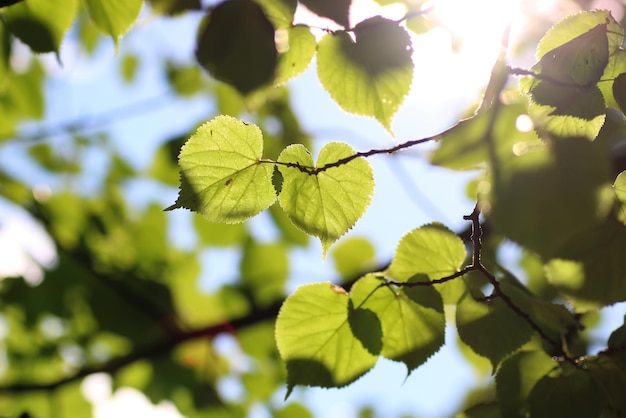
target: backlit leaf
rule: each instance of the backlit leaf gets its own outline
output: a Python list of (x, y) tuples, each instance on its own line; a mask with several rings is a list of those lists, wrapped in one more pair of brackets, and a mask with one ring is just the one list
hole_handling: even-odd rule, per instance
[(624, 171), (619, 174), (614, 183), (613, 188), (617, 197), (622, 203), (626, 204), (626, 171)]
[(626, 246), (626, 226), (612, 219), (608, 219), (594, 228), (573, 238), (568, 245), (561, 249), (546, 266), (546, 274), (549, 282), (565, 295), (577, 310), (583, 312), (626, 300), (626, 283), (623, 279), (623, 273), (626, 269), (626, 259), (623, 255), (623, 250)]
[(276, 75), (275, 84), (283, 84), (305, 71), (308, 67), (315, 53), (316, 45), (315, 39), (310, 30), (307, 26), (297, 25), (284, 30), (281, 35), (277, 36), (279, 46), (283, 41), (282, 48), (286, 48), (286, 51), (279, 54)]
[(272, 175), (273, 165), (260, 162), (263, 145), (262, 133), (256, 126), (247, 124), (229, 116), (219, 116), (200, 126), (183, 147), (179, 157), (179, 164), (181, 171), (181, 189), (176, 203), (166, 209), (186, 208), (199, 213), (211, 222), (237, 223), (242, 222), (269, 207), (277, 199), (272, 183)]
[(384, 282), (372, 274), (364, 277), (357, 281), (351, 290), (350, 297), (353, 302), (354, 309), (371, 311), (375, 314), (381, 323), (383, 345), (380, 354), (389, 359), (402, 362), (406, 365), (409, 373), (425, 362), (432, 355), (438, 351), (444, 342), (445, 320), (441, 296), (433, 287), (425, 286), (398, 288), (387, 286), (381, 286)]
[(520, 351), (504, 361), (498, 371), (496, 378), (497, 397), (503, 417), (524, 417), (527, 410), (526, 400), (536, 383), (559, 364), (543, 351)]
[(540, 379), (531, 392), (528, 398), (530, 416), (534, 418), (551, 418), (564, 415), (575, 418), (600, 417), (602, 397), (600, 390), (589, 372), (581, 368), (567, 367), (566, 371), (561, 369)]
[(143, 4), (143, 0), (109, 0), (105, 1), (97, 0), (82, 0), (84, 1), (91, 19), (100, 30), (111, 37), (117, 46), (121, 36), (125, 34), (130, 28), (137, 18)]
[(555, 141), (551, 148), (545, 147), (531, 149), (526, 153), (501, 165), (491, 188), (489, 218), (497, 230), (512, 239), (544, 256), (548, 256), (569, 241), (575, 236), (587, 230), (605, 217), (611, 206), (610, 197), (607, 193), (610, 175), (608, 155), (602, 146), (584, 139), (571, 138), (565, 141)]
[(304, 231), (319, 238), (325, 254), (333, 243), (350, 229), (363, 214), (370, 202), (374, 185), (372, 170), (368, 162), (363, 158), (356, 158), (345, 164), (330, 167), (314, 174), (301, 171), (299, 167), (287, 166), (283, 164), (299, 165), (303, 170), (321, 168), (355, 154), (354, 150), (345, 143), (328, 143), (320, 152), (316, 165), (314, 165), (312, 157), (308, 150), (301, 144), (294, 144), (283, 150), (278, 159), (278, 167), (284, 178), (279, 200), (281, 206), (295, 225)]
[(585, 362), (586, 371), (587, 369), (596, 383), (597, 382), (603, 393), (607, 399), (607, 409), (611, 411), (612, 416), (624, 416), (626, 413), (626, 397), (623, 396), (626, 385), (626, 371), (620, 361), (609, 353), (603, 354), (590, 358), (590, 360)]
[(338, 32), (325, 35), (318, 45), (317, 68), (318, 76), (322, 84), (332, 97), (346, 112), (375, 117), (386, 129), (390, 131), (391, 121), (409, 91), (412, 79), (413, 65), (411, 58), (412, 49), (410, 39), (407, 32), (395, 22), (378, 16), (359, 23), (353, 30), (355, 40), (346, 32)]
[(396, 282), (406, 282), (418, 274), (426, 276), (431, 280), (437, 279), (454, 273), (458, 271), (466, 256), (465, 248), (460, 238), (442, 224), (434, 223), (415, 229), (404, 236), (400, 241), (390, 266), (384, 273)]
[[(605, 74), (610, 78), (615, 78), (614, 72), (620, 60), (612, 57), (622, 43), (623, 29), (617, 24), (607, 10), (580, 13), (566, 18), (556, 24), (542, 39), (537, 50), (537, 55), (540, 61), (531, 69), (545, 77), (540, 79), (529, 77), (520, 81), (521, 88), (533, 96), (529, 112), (539, 132), (560, 137), (582, 136), (593, 140), (597, 135), (604, 120), (605, 101), (602, 93), (596, 85)], [(605, 90), (611, 86), (602, 86)]]
[(297, 0), (255, 0), (263, 9), (267, 17), (277, 29), (286, 28), (291, 28), (295, 12), (298, 4)]
[[(280, 354), (287, 366), (288, 397), (295, 385), (302, 385), (326, 387), (342, 387), (356, 380), (374, 366), (378, 356), (369, 352), (353, 334), (349, 320), (349, 298), (345, 291), (329, 283), (317, 283), (299, 287), (284, 303), (276, 320), (276, 340)], [(356, 325), (366, 329), (375, 329), (377, 325), (369, 316), (358, 317)]]
[(253, 0), (226, 0), (215, 7), (204, 19), (200, 26), (197, 42), (196, 57), (199, 63), (215, 78), (231, 85), (244, 95), (271, 82), (274, 78), (277, 62), (277, 52), (274, 39), (275, 35), (274, 27), (264, 13), (263, 9)]
[(626, 73), (621, 73), (615, 80), (613, 84), (613, 96), (619, 106), (620, 110), (624, 113), (626, 112)]
[(495, 370), (500, 362), (508, 355), (528, 341), (531, 337), (533, 332), (528, 323), (514, 311), (499, 297), (478, 301), (470, 294), (466, 294), (458, 303), (456, 313), (456, 320), (458, 332), (461, 340), (471, 347), (476, 353), (489, 359)]

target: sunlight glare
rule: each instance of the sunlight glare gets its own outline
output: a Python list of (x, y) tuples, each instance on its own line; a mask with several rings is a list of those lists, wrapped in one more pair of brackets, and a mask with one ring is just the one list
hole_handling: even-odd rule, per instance
[(461, 42), (458, 49), (461, 54), (466, 55), (476, 61), (478, 65), (488, 62), (492, 64), (499, 52), (503, 35), (507, 27), (512, 24), (521, 14), (521, 0), (477, 0), (473, 1), (459, 0), (438, 0), (433, 2), (434, 8), (432, 12), (432, 18), (448, 30), (453, 38)]
[(433, 2), (434, 6), (431, 16), (441, 22), (454, 36), (462, 39), (464, 43), (485, 42), (490, 42), (495, 39), (499, 44), (501, 36), (505, 29), (520, 12), (520, 6), (521, 0), (477, 0), (469, 2), (465, 0), (440, 0)]

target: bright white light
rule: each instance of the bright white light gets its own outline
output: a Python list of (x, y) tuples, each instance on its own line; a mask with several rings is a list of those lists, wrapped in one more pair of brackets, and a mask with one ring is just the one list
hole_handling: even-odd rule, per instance
[(42, 268), (52, 268), (56, 262), (56, 247), (41, 225), (36, 222), (22, 210), (2, 205), (0, 209), (0, 278), (15, 276), (22, 276), (29, 284), (34, 285), (40, 283), (43, 278)]
[(81, 390), (86, 399), (92, 403), (94, 407), (93, 414), (95, 418), (134, 418), (138, 417), (147, 418), (183, 418), (174, 405), (170, 402), (161, 402), (157, 405), (153, 405), (144, 394), (134, 388), (123, 387), (112, 393), (112, 380), (110, 376), (104, 373), (100, 373), (89, 376), (82, 381)]
[[(439, 0), (433, 2), (434, 8), (430, 17), (447, 29), (455, 40), (459, 41), (458, 49), (460, 53), (466, 57), (469, 64), (474, 63), (481, 68), (485, 63), (493, 64), (500, 50), (503, 36), (508, 26), (512, 24), (515, 19), (521, 16), (521, 0)], [(460, 68), (459, 71), (466, 71), (471, 65), (466, 68)]]

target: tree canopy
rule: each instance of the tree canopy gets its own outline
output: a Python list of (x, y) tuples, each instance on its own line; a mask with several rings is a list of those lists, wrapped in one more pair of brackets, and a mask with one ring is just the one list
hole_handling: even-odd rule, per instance
[[(369, 372), (381, 358), (402, 364), (412, 376), (445, 345), (457, 344), (472, 367), (493, 377), (466, 395), (457, 417), (617, 417), (626, 415), (626, 324), (597, 339), (594, 335), (603, 308), (626, 302), (626, 53), (624, 49), (624, 6), (593, 10), (587, 2), (558, 1), (567, 14), (543, 16), (552, 20), (534, 33), (508, 26), (482, 92), (463, 114), (450, 110), (451, 126), (426, 137), (397, 138), (378, 148), (343, 139), (323, 142), (305, 128), (293, 104), (290, 84), (314, 65), (317, 82), (342, 112), (372, 118), (393, 138), (393, 120), (407, 99), (424, 56), (414, 40), (446, 27), (433, 6), (421, 1), (376, 0), (403, 12), (398, 19), (382, 14), (354, 21), (354, 0), (225, 0), (208, 4), (195, 0), (18, 0), (0, 1), (0, 160), (0, 197), (3, 206), (16, 209), (42, 230), (20, 234), (38, 236), (38, 248), (25, 248), (18, 235), (0, 237), (12, 245), (5, 253), (0, 284), (0, 416), (41, 417), (92, 416), (94, 399), (84, 387), (91, 376), (109, 376), (113, 390), (136, 388), (154, 404), (164, 401), (187, 417), (246, 417), (260, 404), (268, 417), (312, 417), (311, 406), (292, 398), (301, 387), (344, 388)], [(431, 167), (472, 175), (466, 193), (473, 209), (463, 215), (464, 227), (458, 230), (435, 219), (406, 231), (388, 260), (375, 258), (375, 240), (348, 234), (366, 213), (376, 192), (373, 157), (390, 159), (413, 151)], [(71, 96), (55, 82), (55, 70), (73, 59), (97, 65), (103, 55), (115, 59), (124, 88), (131, 91), (153, 75), (168, 85), (166, 93), (84, 117), (59, 123), (51, 115), (65, 115)], [(196, 36), (186, 46), (195, 53), (177, 60), (163, 51), (169, 35), (124, 49), (136, 29), (188, 18)], [(158, 147), (150, 147), (143, 139), (153, 127), (145, 125), (132, 142), (121, 144), (113, 124), (152, 108), (160, 111)], [(319, 263), (330, 257), (335, 269), (327, 278), (314, 273), (298, 286), (292, 282), (297, 251), (319, 245)], [(236, 253), (236, 278), (207, 290), (202, 280), (206, 255)], [(234, 398), (221, 387), (226, 378), (235, 379), (243, 390)], [(230, 336), (235, 354), (218, 348), (219, 336)], [(359, 416), (384, 416), (384, 412), (364, 406)], [(9, 218), (0, 220), (0, 233), (9, 229)], [(420, 179), (402, 175), (403, 182), (418, 184)], [(164, 106), (179, 103), (176, 114)]]

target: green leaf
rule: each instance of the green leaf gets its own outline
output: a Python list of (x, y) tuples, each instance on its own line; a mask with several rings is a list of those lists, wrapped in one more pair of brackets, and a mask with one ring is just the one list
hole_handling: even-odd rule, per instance
[(533, 96), (529, 112), (539, 132), (560, 137), (582, 136), (592, 140), (596, 137), (604, 121), (605, 97), (612, 86), (601, 86), (605, 91), (604, 96), (596, 84), (605, 75), (610, 79), (615, 78), (615, 71), (621, 59), (613, 56), (621, 44), (623, 37), (623, 29), (617, 24), (608, 11), (596, 11), (577, 14), (564, 19), (555, 25), (542, 39), (538, 47), (537, 54), (540, 61), (531, 69), (548, 79), (537, 80), (532, 77), (520, 80), (520, 87)]
[(240, 223), (262, 211), (274, 203), (276, 196), (272, 183), (272, 175), (273, 165), (260, 162), (263, 145), (262, 133), (256, 126), (247, 124), (229, 116), (219, 116), (200, 126), (183, 147), (179, 157), (179, 163), (181, 170), (181, 189), (176, 203), (166, 209), (185, 208), (198, 212), (211, 222)]
[(390, 286), (383, 286), (385, 282), (375, 275), (371, 274), (359, 279), (352, 288), (350, 297), (356, 310), (372, 311), (381, 323), (383, 344), (380, 354), (389, 359), (402, 362), (406, 365), (409, 373), (425, 362), (432, 355), (437, 352), (444, 343), (445, 321), (442, 297), (433, 287), (423, 286), (398, 288)]
[(254, 242), (249, 242), (243, 249), (243, 254), (240, 265), (241, 275), (241, 283), (245, 286), (250, 289), (253, 297), (260, 305), (267, 305), (275, 301), (284, 296), (284, 287), (289, 275), (289, 263), (286, 245), (279, 243), (274, 243), (262, 244)]
[(617, 177), (613, 185), (614, 192), (619, 201), (626, 204), (626, 171), (622, 171)]
[(277, 52), (274, 39), (275, 35), (274, 27), (264, 13), (263, 9), (253, 0), (227, 0), (216, 6), (204, 19), (200, 26), (197, 40), (196, 57), (201, 66), (205, 68), (214, 78), (229, 84), (245, 95), (269, 83), (274, 79), (277, 63)]
[(397, 282), (406, 282), (416, 275), (423, 275), (433, 280), (448, 276), (458, 271), (466, 256), (466, 251), (461, 239), (440, 223), (432, 223), (413, 230), (404, 236), (400, 241), (392, 261), (384, 274)]
[(209, 222), (200, 217), (194, 217), (193, 222), (196, 231), (201, 245), (224, 247), (235, 245), (241, 243), (243, 239), (247, 236), (247, 232), (245, 224), (240, 223), (236, 224), (226, 224)]
[(567, 370), (560, 369), (555, 373), (545, 376), (538, 381), (528, 397), (530, 416), (534, 418), (552, 418), (556, 416), (565, 416), (574, 418), (601, 417), (601, 396), (597, 384), (593, 381), (590, 373), (582, 368), (567, 367)]
[(343, 26), (345, 28), (349, 28), (349, 12), (352, 0), (299, 0), (309, 10), (320, 16), (328, 18)]
[[(538, 64), (542, 75), (560, 81), (585, 86), (597, 83), (600, 79), (609, 60), (608, 38), (607, 33), (608, 20), (596, 25), (586, 32), (543, 54)], [(540, 43), (539, 50), (543, 50), (555, 36), (555, 32), (560, 30), (558, 23)]]
[(608, 154), (603, 146), (583, 139), (572, 138), (564, 141), (555, 141), (551, 148), (545, 147), (531, 149), (525, 154), (505, 162), (500, 166), (492, 185), (489, 206), (485, 206), (489, 219), (497, 231), (546, 257), (550, 256), (574, 237), (590, 229), (606, 216), (612, 204), (612, 197), (607, 194), (610, 175)]
[(610, 416), (620, 417), (626, 415), (626, 397), (624, 397), (624, 389), (626, 386), (626, 372), (619, 360), (615, 358), (609, 353), (593, 357), (584, 363), (586, 368), (607, 399), (607, 408), (610, 412)]
[[(284, 180), (279, 198), (280, 205), (295, 225), (304, 231), (319, 238), (325, 255), (333, 243), (350, 229), (363, 214), (370, 202), (374, 186), (373, 176), (371, 167), (365, 159), (360, 157), (343, 164), (335, 164), (342, 159), (353, 156), (356, 152), (346, 143), (329, 143), (321, 150), (315, 167), (311, 154), (302, 144), (295, 144), (288, 147), (278, 157), (278, 166)], [(305, 170), (320, 170), (313, 173)]]
[(121, 68), (122, 78), (125, 83), (130, 83), (134, 81), (136, 76), (139, 65), (139, 59), (137, 55), (131, 54), (127, 54), (122, 58), (121, 63)]
[(86, 6), (89, 15), (91, 19), (101, 32), (107, 35), (111, 36), (117, 48), (120, 39), (130, 28), (137, 18), (143, 4), (143, 0), (109, 0), (105, 1), (97, 0), (83, 0)]
[(299, 287), (284, 303), (276, 320), (276, 340), (279, 352), (287, 367), (288, 396), (296, 385), (304, 385), (326, 387), (342, 387), (354, 381), (371, 369), (377, 361), (377, 355), (370, 353), (354, 335), (351, 326), (360, 326), (364, 329), (375, 329), (377, 325), (370, 316), (359, 316), (354, 324), (349, 324), (349, 298), (345, 291), (329, 283), (317, 283)]
[(358, 24), (353, 30), (355, 42), (347, 32), (338, 32), (325, 35), (318, 45), (317, 68), (318, 76), (323, 86), (344, 110), (356, 114), (375, 117), (386, 129), (390, 131), (391, 120), (409, 91), (413, 73), (413, 64), (411, 58), (412, 49), (410, 39), (406, 30), (393, 21), (378, 16), (366, 20)]
[(500, 298), (496, 296), (485, 300), (477, 301), (469, 292), (458, 303), (456, 313), (456, 320), (458, 333), (462, 341), (471, 347), (476, 353), (489, 359), (495, 370), (502, 360), (529, 340), (533, 334), (533, 330), (526, 321), (515, 312)]
[(32, 51), (37, 53), (54, 52), (58, 53), (64, 36), (74, 20), (77, 12), (77, 0), (60, 0), (53, 2), (46, 0), (25, 0), (2, 11), (6, 18), (9, 30), (24, 43), (30, 47)]
[(559, 364), (543, 351), (520, 351), (504, 361), (497, 372), (496, 379), (497, 398), (501, 409), (502, 416), (511, 418), (518, 417), (525, 417), (527, 410), (526, 400), (537, 382), (552, 370)]
[(611, 219), (607, 220), (591, 230), (573, 238), (569, 244), (556, 254), (554, 259), (550, 260), (546, 266), (546, 274), (549, 282), (563, 293), (578, 311), (586, 311), (626, 300), (626, 283), (623, 279), (623, 273), (626, 269), (626, 260), (623, 255), (623, 250), (626, 246), (626, 226)]
[(291, 79), (305, 71), (308, 67), (315, 53), (316, 45), (315, 38), (308, 27), (303, 25), (297, 25), (277, 33), (277, 42), (281, 52), (278, 57), (278, 64), (276, 74), (275, 84), (278, 85), (284, 84)]
[(180, 96), (191, 96), (199, 92), (203, 85), (203, 76), (198, 66), (194, 64), (187, 66), (182, 66), (169, 62), (166, 65), (166, 74), (169, 83)]
[(559, 138), (582, 137), (592, 140), (596, 138), (605, 120), (605, 113), (606, 107), (603, 96), (599, 88), (595, 85), (587, 87), (569, 87), (554, 84), (543, 80), (532, 89), (532, 98), (529, 108), (529, 114), (537, 131), (545, 135)]
[(603, 72), (607, 66), (614, 72), (615, 63), (613, 59), (623, 42), (624, 30), (615, 20), (607, 9), (588, 12), (583, 12), (566, 17), (553, 26), (541, 40), (537, 49), (537, 56), (540, 60), (536, 69), (548, 76), (561, 82), (582, 85), (589, 85), (597, 83), (601, 79), (607, 79), (614, 78), (617, 74), (607, 77)]
[(523, 307), (524, 312), (551, 337), (556, 341), (560, 340), (573, 331), (579, 328), (580, 326), (574, 316), (562, 305), (543, 300), (532, 294), (526, 287), (526, 286), (513, 277), (505, 276), (500, 281), (500, 285), (502, 290), (513, 302), (516, 306)]
[(612, 89), (613, 96), (623, 114), (626, 113), (626, 73), (621, 73), (615, 78)]
[(608, 349), (618, 349), (622, 348), (626, 346), (626, 316), (625, 314), (623, 324), (612, 332), (609, 338), (608, 343)]
[(255, 0), (264, 10), (265, 14), (275, 27), (278, 29), (291, 28), (295, 12), (298, 4), (297, 0)]
[(375, 248), (369, 240), (361, 237), (348, 237), (336, 246), (331, 253), (337, 272), (345, 279), (355, 278), (358, 274), (362, 274), (368, 269), (372, 268), (375, 257)]

